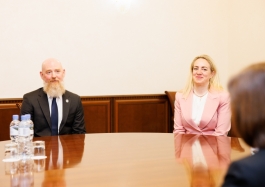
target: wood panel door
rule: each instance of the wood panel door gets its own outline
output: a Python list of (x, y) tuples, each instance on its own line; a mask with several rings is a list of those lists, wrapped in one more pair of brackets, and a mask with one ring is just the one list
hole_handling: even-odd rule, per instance
[(111, 132), (111, 101), (109, 98), (108, 100), (88, 101), (82, 101), (84, 112), (86, 128), (86, 132), (89, 133), (106, 133)]
[(153, 97), (149, 98), (147, 97), (142, 99), (124, 98), (114, 100), (114, 132), (168, 132), (169, 122), (168, 118), (169, 114), (168, 108), (169, 108), (168, 104), (168, 100), (165, 98)]

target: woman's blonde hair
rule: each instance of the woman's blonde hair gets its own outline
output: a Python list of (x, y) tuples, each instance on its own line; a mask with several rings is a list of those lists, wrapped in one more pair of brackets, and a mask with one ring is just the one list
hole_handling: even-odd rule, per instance
[(223, 90), (223, 87), (221, 86), (219, 78), (218, 73), (216, 66), (211, 58), (207, 55), (201, 55), (196, 57), (195, 57), (190, 66), (190, 72), (187, 83), (183, 90), (181, 91), (184, 97), (187, 98), (188, 94), (190, 93), (193, 88), (193, 80), (192, 76), (193, 68), (194, 64), (197, 59), (204, 59), (209, 63), (211, 72), (215, 72), (213, 76), (210, 80), (209, 85), (209, 90), (213, 90), (218, 91)]

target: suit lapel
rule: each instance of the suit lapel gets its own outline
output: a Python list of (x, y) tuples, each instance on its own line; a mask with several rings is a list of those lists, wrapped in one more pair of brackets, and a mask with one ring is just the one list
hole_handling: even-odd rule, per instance
[(38, 101), (40, 107), (50, 127), (51, 127), (50, 112), (48, 100), (46, 93), (44, 92), (42, 88), (41, 88), (39, 92), (39, 96)]
[(199, 127), (201, 129), (202, 129), (207, 126), (209, 122), (212, 118), (219, 104), (219, 102), (217, 98), (218, 96), (218, 94), (212, 93), (209, 92), (208, 95), (203, 111), (202, 118), (201, 116), (201, 121)]
[(62, 120), (60, 126), (59, 132), (61, 131), (66, 122), (69, 111), (71, 100), (69, 95), (67, 91), (66, 91), (64, 95), (62, 97), (62, 111), (63, 109), (62, 114), (63, 112)]

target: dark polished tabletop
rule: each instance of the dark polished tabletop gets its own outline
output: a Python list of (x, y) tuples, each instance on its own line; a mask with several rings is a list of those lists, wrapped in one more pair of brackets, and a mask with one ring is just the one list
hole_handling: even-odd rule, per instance
[[(174, 187), (179, 186), (183, 187), (190, 186), (219, 186), (221, 185), (228, 166), (230, 162), (241, 158), (250, 155), (250, 148), (239, 138), (190, 135), (175, 135), (171, 133), (108, 133), (104, 134), (69, 135), (59, 136), (61, 148), (59, 153), (57, 166), (51, 166), (51, 156), (50, 152), (58, 143), (58, 137), (44, 137), (34, 138), (34, 140), (44, 140), (46, 148), (45, 153), (47, 157), (43, 163), (44, 169), (41, 171), (36, 170), (36, 165), (39, 160), (34, 160), (34, 171), (25, 173), (5, 174), (6, 162), (0, 162), (0, 186), (6, 187), (11, 186), (25, 186), (29, 185), (37, 187), (42, 186), (64, 186), (71, 187), (94, 186), (133, 187), (131, 186)], [(1, 161), (4, 158), (4, 145), (11, 141), (2, 141), (0, 143)]]

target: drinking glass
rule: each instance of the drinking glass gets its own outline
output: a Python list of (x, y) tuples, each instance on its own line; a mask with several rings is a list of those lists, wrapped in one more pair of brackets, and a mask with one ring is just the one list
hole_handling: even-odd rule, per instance
[(7, 143), (9, 144), (5, 144), (5, 158), (6, 160), (11, 161), (14, 159), (14, 160), (18, 158), (18, 144), (14, 143)]

